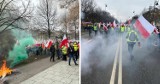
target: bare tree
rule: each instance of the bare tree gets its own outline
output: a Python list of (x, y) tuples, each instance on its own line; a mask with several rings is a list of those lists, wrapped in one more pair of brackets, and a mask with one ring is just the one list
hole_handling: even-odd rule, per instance
[[(69, 29), (68, 31), (69, 27), (68, 29), (69, 25), (71, 25), (71, 19), (70, 15), (72, 14), (68, 14), (68, 10), (69, 12), (71, 11), (67, 9), (71, 9), (75, 4), (78, 5), (79, 7), (78, 0), (67, 0), (63, 1), (65, 0), (60, 0), (60, 8), (67, 10), (66, 11), (64, 16), (62, 17), (61, 22), (64, 26), (65, 27), (61, 30), (64, 31), (66, 33), (66, 37), (68, 35)], [(77, 10), (78, 12), (79, 14), (79, 9)], [(77, 3), (78, 4), (76, 4), (76, 3)], [(73, 18), (72, 17), (72, 19), (73, 19)]]
[(24, 29), (24, 28), (17, 25), (18, 22), (22, 22), (23, 20), (23, 22), (28, 21), (31, 16), (32, 10), (30, 7), (31, 3), (30, 0), (26, 3), (27, 2), (21, 1), (22, 4), (19, 6), (15, 5), (16, 1), (14, 0), (1, 0), (0, 3), (0, 34), (8, 30), (15, 29)]
[(84, 16), (82, 20), (83, 21), (88, 21), (93, 23), (98, 22), (113, 22), (114, 20), (118, 21), (112, 16), (111, 15), (108, 11), (107, 13), (106, 11), (101, 9), (100, 7), (96, 6), (96, 2), (95, 4), (94, 0), (82, 0), (81, 4), (82, 8), (81, 10)]
[[(70, 26), (74, 25), (72, 26), (74, 26), (75, 36), (75, 40), (76, 38), (76, 32), (77, 30), (75, 29), (78, 29), (79, 23), (79, 5), (78, 0), (69, 10), (69, 17), (68, 15), (69, 21), (72, 25)], [(73, 27), (69, 27), (71, 28)]]
[(69, 20), (69, 18), (67, 16), (67, 15), (66, 13), (63, 17), (62, 15), (61, 22), (62, 23), (64, 27), (62, 29), (63, 33), (64, 31), (67, 37), (68, 28)]
[(38, 28), (39, 26), (39, 29), (43, 31), (47, 31), (48, 35), (48, 38), (52, 37), (51, 36), (51, 32), (55, 30), (56, 26), (58, 26), (57, 15), (57, 11), (54, 5), (53, 0), (41, 0), (39, 5), (38, 8), (37, 15), (35, 19), (34, 20), (36, 24), (35, 24)]
[(62, 8), (66, 8), (70, 7), (73, 3), (79, 1), (77, 0), (59, 0), (60, 2), (60, 7)]
[(83, 0), (81, 1), (81, 5), (82, 9), (81, 7), (82, 12), (87, 13), (93, 12), (96, 7), (96, 5), (94, 1), (95, 0)]

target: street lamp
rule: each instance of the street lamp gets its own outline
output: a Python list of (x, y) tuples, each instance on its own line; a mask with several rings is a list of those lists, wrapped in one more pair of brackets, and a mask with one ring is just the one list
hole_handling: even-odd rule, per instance
[(133, 11), (134, 17), (135, 15), (135, 11)]
[[(155, 15), (156, 13), (155, 7), (158, 5), (159, 0), (158, 1), (156, 0), (155, 0), (154, 4), (154, 8), (153, 19), (155, 19)], [(156, 19), (155, 21), (155, 26), (156, 24)]]
[(105, 4), (105, 11), (107, 7), (107, 4)]
[(154, 12), (155, 10), (155, 6), (159, 5), (158, 4), (159, 0), (158, 1), (156, 0), (154, 3)]
[(154, 5), (158, 5), (159, 0), (158, 1), (156, 0), (154, 3)]

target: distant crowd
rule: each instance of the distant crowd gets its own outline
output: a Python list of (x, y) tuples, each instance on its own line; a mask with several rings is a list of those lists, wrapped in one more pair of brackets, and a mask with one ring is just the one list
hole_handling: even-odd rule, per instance
[(75, 41), (70, 41), (66, 40), (68, 41), (64, 44), (62, 43), (63, 39), (62, 41), (57, 41), (53, 42), (52, 40), (48, 40), (48, 43), (44, 44), (45, 43), (38, 43), (34, 45), (30, 46), (28, 46), (27, 45), (26, 50), (29, 57), (32, 53), (33, 54), (37, 56), (41, 55), (45, 55), (50, 56), (50, 61), (53, 61), (54, 63), (56, 57), (58, 61), (59, 59), (60, 61), (60, 59), (64, 61), (67, 61), (67, 58), (69, 58), (68, 60), (68, 64), (71, 65), (71, 60), (72, 58), (76, 66), (77, 64), (78, 66), (77, 62), (79, 58), (79, 42)]

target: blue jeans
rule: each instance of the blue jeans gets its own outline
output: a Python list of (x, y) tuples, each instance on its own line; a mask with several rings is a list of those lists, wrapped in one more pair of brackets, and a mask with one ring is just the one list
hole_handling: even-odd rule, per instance
[(70, 66), (71, 58), (72, 58), (75, 64), (77, 64), (75, 59), (74, 54), (69, 54), (69, 64)]
[(59, 49), (57, 50), (56, 51), (58, 59), (60, 59), (60, 50)]
[(133, 46), (134, 48), (135, 42), (127, 42), (128, 44), (128, 50), (130, 54), (130, 56), (132, 56)]

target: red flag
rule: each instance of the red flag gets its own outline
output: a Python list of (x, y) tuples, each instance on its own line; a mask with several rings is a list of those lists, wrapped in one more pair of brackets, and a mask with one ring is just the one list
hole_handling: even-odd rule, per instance
[(103, 28), (106, 32), (108, 29), (105, 24), (103, 24)]
[(48, 49), (52, 46), (53, 42), (52, 40), (49, 40), (47, 44), (46, 43), (46, 48), (48, 48)]
[(45, 46), (44, 43), (42, 43), (42, 47), (44, 50)]
[(109, 21), (109, 26), (112, 27), (112, 23), (110, 22)]
[(117, 25), (115, 21), (114, 19), (113, 25), (114, 29)]
[(68, 49), (68, 43), (69, 43), (67, 38), (65, 34), (63, 38), (63, 39), (60, 44), (60, 48), (62, 48), (62, 46), (66, 46)]
[(139, 31), (144, 38), (145, 38), (149, 37), (152, 32), (154, 31), (155, 27), (151, 24), (142, 16), (140, 16), (136, 21), (134, 25)]
[(155, 28), (154, 31), (155, 34), (159, 34), (160, 32), (159, 33), (157, 28)]
[[(155, 27), (154, 32), (155, 34), (159, 34), (157, 27), (156, 29)], [(155, 23), (154, 21), (151, 23), (154, 27), (155, 25)]]

